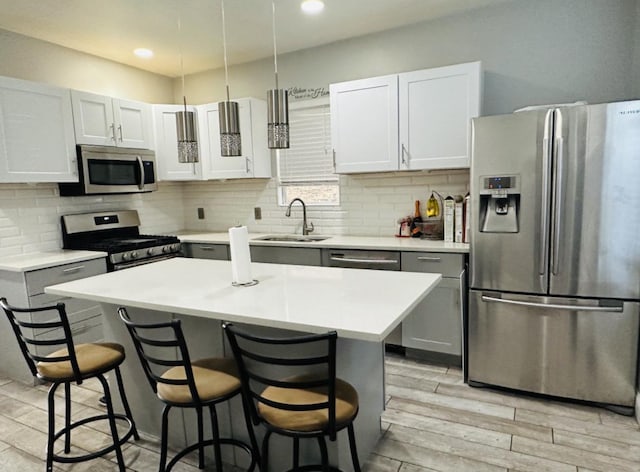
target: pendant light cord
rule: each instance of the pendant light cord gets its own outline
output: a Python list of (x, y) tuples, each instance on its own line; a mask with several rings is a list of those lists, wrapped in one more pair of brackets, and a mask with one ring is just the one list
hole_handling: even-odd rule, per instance
[(227, 57), (226, 31), (225, 15), (224, 4), (224, 0), (221, 0), (221, 15), (222, 21), (223, 43), (224, 64), (225, 70), (225, 83), (226, 89), (227, 101), (230, 101), (229, 94), (228, 68)]
[(276, 34), (275, 6), (275, 0), (272, 0), (272, 26), (273, 40), (274, 60), (275, 82), (275, 88), (278, 89), (278, 74), (277, 57)]
[(181, 17), (179, 14), (178, 20), (179, 46), (180, 67), (181, 73), (181, 79), (183, 96), (183, 100), (185, 115), (186, 117), (187, 108), (186, 103), (185, 84), (185, 80), (183, 62), (182, 40), (181, 27)]

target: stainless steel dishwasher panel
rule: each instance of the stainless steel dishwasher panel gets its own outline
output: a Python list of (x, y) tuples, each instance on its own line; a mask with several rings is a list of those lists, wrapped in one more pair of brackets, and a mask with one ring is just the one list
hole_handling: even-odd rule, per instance
[(378, 251), (349, 249), (345, 250), (341, 249), (322, 249), (322, 262), (324, 267), (336, 267), (366, 269), (389, 270), (400, 271), (400, 252), (396, 251)]
[(583, 299), (504, 294), (471, 290), (469, 296), (469, 314), (468, 365), (469, 381), (568, 398), (624, 406), (634, 406), (635, 396), (638, 337), (639, 303), (608, 300)]

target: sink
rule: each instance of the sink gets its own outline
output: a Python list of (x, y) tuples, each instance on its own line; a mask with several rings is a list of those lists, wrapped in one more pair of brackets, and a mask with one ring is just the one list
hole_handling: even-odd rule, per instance
[(277, 234), (273, 235), (268, 235), (260, 237), (253, 238), (253, 240), (267, 241), (286, 242), (316, 242), (323, 241), (329, 238), (328, 236), (320, 236), (298, 235), (294, 235)]

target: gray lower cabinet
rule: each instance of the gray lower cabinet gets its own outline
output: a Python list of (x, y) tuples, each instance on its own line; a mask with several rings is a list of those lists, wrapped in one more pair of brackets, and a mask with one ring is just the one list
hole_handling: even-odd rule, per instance
[(216, 244), (194, 243), (182, 243), (182, 252), (186, 257), (206, 259), (223, 260), (230, 260), (229, 249), (229, 245), (225, 244)]
[(284, 247), (272, 246), (258, 246), (252, 245), (250, 248), (252, 262), (275, 263), (284, 264), (314, 266), (322, 266), (321, 249), (317, 248)]
[[(55, 266), (37, 270), (21, 272), (9, 271), (0, 271), (0, 295), (6, 298), (9, 304), (19, 307), (37, 308), (63, 302), (65, 306), (75, 343), (95, 342), (103, 339), (101, 306), (94, 302), (46, 294), (43, 289), (47, 286), (101, 274), (106, 272), (106, 262), (104, 258), (100, 258)], [(0, 375), (26, 383), (33, 383), (34, 379), (29, 371), (7, 319), (3, 316), (6, 320), (0, 322), (3, 326), (0, 330)], [(40, 340), (61, 338), (61, 328), (54, 329), (42, 329), (30, 333)], [(60, 347), (36, 346), (37, 354), (45, 355)], [(55, 316), (46, 312), (40, 316)], [(38, 315), (32, 314), (32, 320)], [(39, 318), (41, 322), (47, 318)]]
[(402, 271), (441, 273), (443, 277), (441, 281), (423, 301), (404, 320), (402, 324), (402, 345), (405, 347), (458, 356), (462, 356), (463, 334), (462, 329), (463, 321), (463, 297), (465, 293), (465, 263), (464, 254), (440, 253), (402, 252)]

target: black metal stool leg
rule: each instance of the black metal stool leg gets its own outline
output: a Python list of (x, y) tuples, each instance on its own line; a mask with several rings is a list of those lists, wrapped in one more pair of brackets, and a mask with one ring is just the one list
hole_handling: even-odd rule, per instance
[(262, 443), (261, 464), (260, 471), (263, 472), (268, 472), (269, 439), (273, 431), (267, 430), (264, 435)]
[(48, 392), (48, 433), (46, 457), (46, 472), (53, 472), (53, 462), (55, 435), (55, 392), (59, 385), (58, 383), (53, 383)]
[(107, 414), (112, 437), (114, 443), (117, 461), (120, 471), (124, 472), (126, 467), (124, 461), (118, 435), (115, 417), (110, 390), (107, 382), (103, 375), (97, 375), (97, 377), (102, 384), (105, 396), (107, 410)]
[(348, 433), (350, 450), (354, 471), (355, 472), (361, 472), (357, 451), (353, 423), (348, 425)]
[(204, 441), (204, 433), (203, 422), (202, 407), (196, 407), (197, 418), (198, 442), (200, 446), (198, 449), (198, 469), (204, 469), (204, 447), (203, 443)]
[(216, 472), (222, 472), (222, 461), (220, 445), (220, 440), (218, 422), (217, 414), (215, 406), (213, 404), (209, 406), (211, 420), (212, 430), (212, 435), (215, 458)]
[(65, 438), (64, 451), (66, 454), (70, 454), (71, 436), (71, 395), (70, 382), (65, 382)]
[(293, 468), (296, 469), (299, 467), (299, 438), (295, 437), (293, 439)]
[(135, 441), (140, 439), (137, 429), (126, 395), (123, 384), (121, 373), (119, 367), (115, 367), (116, 380), (120, 397), (127, 417), (128, 417), (132, 424), (132, 430)]
[(327, 447), (326, 442), (324, 438), (324, 436), (318, 436), (318, 440), (320, 448), (322, 464), (322, 471), (325, 472), (330, 472), (330, 468), (329, 465)]
[(159, 466), (159, 472), (165, 472), (167, 458), (168, 442), (168, 414), (171, 408), (170, 404), (164, 406), (162, 414), (161, 437), (161, 450)]
[(254, 428), (251, 419), (250, 414), (250, 410), (245, 399), (245, 395), (241, 395), (242, 402), (245, 419), (246, 427), (249, 435), (251, 447), (257, 464), (260, 465), (261, 461), (260, 449), (256, 438)]

